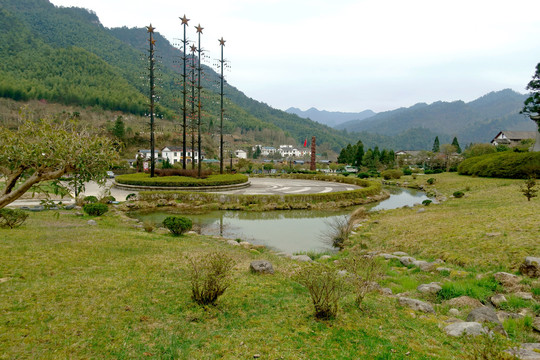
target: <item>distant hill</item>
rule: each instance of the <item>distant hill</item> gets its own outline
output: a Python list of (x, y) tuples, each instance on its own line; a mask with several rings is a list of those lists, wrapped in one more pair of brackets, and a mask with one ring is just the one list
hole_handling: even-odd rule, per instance
[(332, 112), (324, 110), (319, 110), (313, 107), (305, 111), (303, 111), (297, 108), (292, 107), (286, 110), (287, 113), (295, 114), (303, 118), (310, 119), (319, 123), (327, 125), (331, 127), (335, 127), (340, 124), (350, 121), (361, 121), (371, 117), (377, 114), (371, 110), (366, 110), (358, 113), (350, 112)]
[[(104, 109), (142, 115), (147, 112), (148, 81), (141, 77), (147, 65), (148, 35), (144, 27), (131, 29), (126, 28), (112, 29), (105, 28), (91, 9), (56, 7), (47, 0), (0, 0), (0, 19), (3, 29), (0, 33), (0, 97), (22, 100), (38, 99), (67, 105), (96, 106)], [(298, 145), (311, 136), (317, 136), (317, 143), (337, 151), (348, 143), (356, 142), (355, 135), (349, 135), (313, 121), (272, 108), (265, 104), (250, 98), (233, 86), (226, 84), (225, 89), (227, 101), (224, 125), (226, 133), (251, 134), (258, 142), (295, 141)], [(159, 71), (158, 94), (160, 98), (157, 112), (169, 121), (177, 121), (180, 116), (179, 103), (181, 73), (177, 63), (183, 54), (158, 33), (155, 33), (157, 56), (161, 58)], [(203, 83), (203, 131), (210, 134), (217, 132), (216, 122), (219, 117), (219, 100), (217, 92), (218, 74), (206, 65)]]
[(468, 103), (462, 101), (448, 102), (439, 101), (429, 105), (421, 103), (408, 108), (402, 108), (377, 114), (371, 118), (361, 121), (350, 121), (337, 126), (336, 128), (358, 133), (371, 133), (394, 137), (412, 129), (423, 128), (439, 136), (448, 137), (457, 136), (461, 144), (467, 144), (473, 142), (488, 142), (501, 130), (532, 131), (535, 127), (534, 123), (519, 113), (527, 96), (508, 89), (490, 93)]

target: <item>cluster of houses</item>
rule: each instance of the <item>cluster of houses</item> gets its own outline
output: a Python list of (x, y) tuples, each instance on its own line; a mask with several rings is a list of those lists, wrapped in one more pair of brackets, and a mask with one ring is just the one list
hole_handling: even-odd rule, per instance
[[(183, 158), (183, 151), (182, 147), (172, 146), (167, 146), (160, 150), (154, 149), (154, 158), (163, 161), (167, 160), (172, 164), (182, 162)], [(186, 163), (191, 163), (193, 162), (198, 163), (199, 155), (198, 151), (187, 148), (186, 151)], [(144, 160), (151, 160), (151, 150), (145, 149), (141, 149), (136, 153), (136, 158), (141, 158)], [(203, 151), (201, 154), (201, 160), (205, 160), (205, 155)]]

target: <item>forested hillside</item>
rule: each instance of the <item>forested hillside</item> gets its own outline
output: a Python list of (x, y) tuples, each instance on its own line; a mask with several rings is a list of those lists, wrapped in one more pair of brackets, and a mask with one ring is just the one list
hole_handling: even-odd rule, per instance
[[(0, 0), (0, 20), (3, 26), (0, 36), (0, 54), (4, 60), (0, 65), (0, 96), (18, 100), (39, 99), (71, 105), (92, 106), (138, 114), (147, 112), (147, 83), (143, 75), (147, 65), (145, 61), (148, 35), (144, 27), (133, 29), (108, 29), (102, 26), (95, 14), (89, 10), (77, 8), (59, 8), (44, 0)], [(227, 101), (224, 125), (226, 132), (258, 132), (283, 133), (275, 138), (293, 137), (298, 143), (312, 136), (316, 136), (319, 144), (323, 144), (337, 151), (347, 143), (355, 141), (355, 136), (336, 131), (326, 126), (277, 110), (244, 95), (241, 91), (227, 84), (225, 90)], [(157, 54), (160, 58), (158, 93), (160, 99), (158, 111), (167, 120), (178, 120), (180, 111), (179, 106), (181, 73), (177, 62), (183, 54), (156, 32)], [(203, 130), (209, 133), (215, 132), (219, 114), (217, 88), (218, 75), (209, 67), (205, 65), (203, 83)]]
[(336, 127), (352, 132), (366, 132), (392, 136), (396, 136), (415, 128), (423, 128), (444, 137), (450, 137), (457, 136), (462, 143), (481, 142), (488, 142), (501, 130), (529, 131), (534, 129), (534, 124), (526, 117), (519, 114), (526, 96), (508, 89), (490, 93), (478, 99), (468, 103), (462, 101), (448, 102), (439, 101), (429, 105), (420, 103), (414, 106), (381, 113), (363, 121), (355, 121), (342, 124)]

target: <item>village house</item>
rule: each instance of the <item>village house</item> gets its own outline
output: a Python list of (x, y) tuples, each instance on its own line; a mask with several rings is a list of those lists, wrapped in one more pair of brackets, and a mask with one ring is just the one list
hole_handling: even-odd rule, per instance
[(235, 157), (241, 159), (247, 159), (247, 152), (243, 150), (235, 150)]
[[(151, 150), (149, 149), (140, 149), (135, 156), (136, 158), (141, 157), (145, 160), (150, 160), (151, 158)], [(159, 150), (154, 149), (154, 158), (157, 159), (158, 159), (160, 154)]]
[(520, 145), (523, 140), (535, 139), (537, 131), (501, 131), (491, 140), (491, 144), (495, 146), (501, 145), (505, 145), (511, 147), (515, 146)]
[[(171, 164), (181, 163), (183, 159), (183, 148), (176, 146), (166, 146), (161, 151), (163, 160), (168, 159)], [(191, 148), (186, 148), (186, 163), (190, 163), (193, 161), (198, 164), (198, 150), (193, 151)], [(201, 154), (201, 159), (204, 159), (204, 153)]]

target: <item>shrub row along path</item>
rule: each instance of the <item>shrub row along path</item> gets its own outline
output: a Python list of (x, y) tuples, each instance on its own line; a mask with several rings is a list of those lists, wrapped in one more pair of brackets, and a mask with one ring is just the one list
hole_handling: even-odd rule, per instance
[[(361, 188), (355, 185), (313, 180), (283, 179), (284, 178), (250, 178), (251, 186), (246, 188), (219, 192), (215, 193), (242, 194), (250, 195), (295, 194), (312, 194), (333, 192), (348, 191)], [(137, 193), (133, 191), (124, 190), (113, 187), (113, 180), (107, 180), (106, 186), (101, 187), (95, 182), (87, 183), (85, 187), (84, 196), (89, 196), (91, 195), (99, 197), (107, 194), (107, 189), (110, 189), (110, 194), (119, 201), (124, 201), (127, 195), (131, 193)], [(25, 206), (34, 206), (40, 204), (40, 200), (35, 198), (23, 199), (15, 201), (12, 205), (16, 207)], [(63, 203), (72, 203), (73, 199), (64, 199)]]

